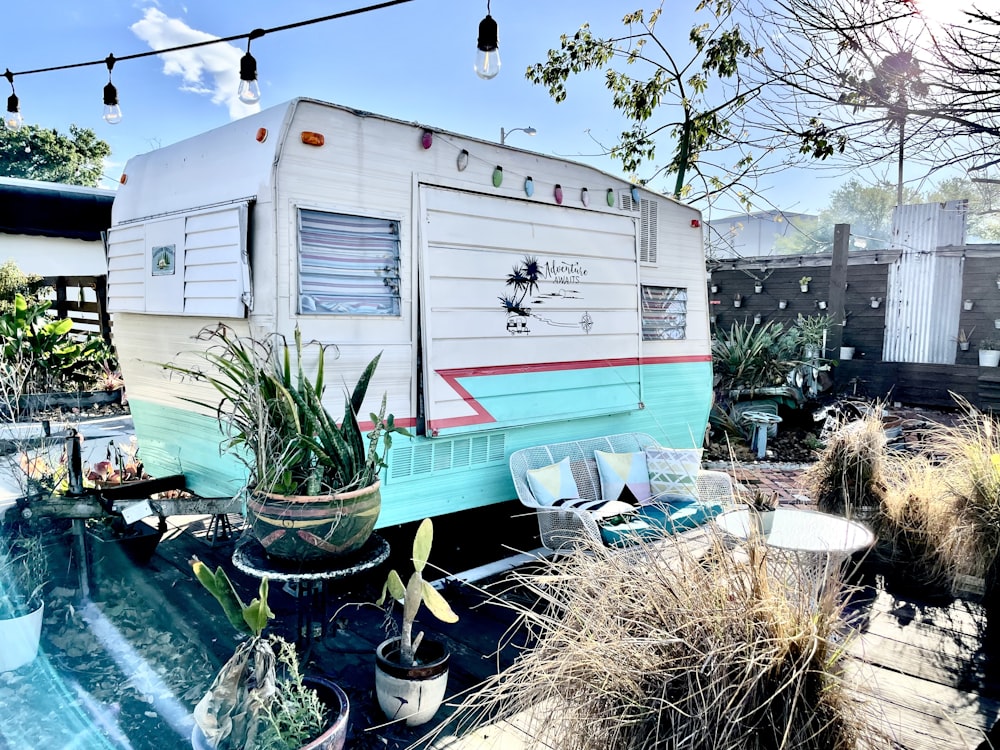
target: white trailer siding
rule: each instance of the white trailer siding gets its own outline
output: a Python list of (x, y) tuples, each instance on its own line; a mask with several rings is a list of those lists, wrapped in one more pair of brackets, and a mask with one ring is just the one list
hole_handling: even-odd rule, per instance
[[(415, 428), (416, 438), (394, 441), (383, 491), (382, 526), (513, 498), (506, 458), (518, 447), (634, 429), (652, 432), (666, 445), (698, 446), (712, 398), (706, 297), (699, 212), (590, 167), (437, 130), (425, 149), (424, 127), (309, 100), (299, 100), (130, 161), (114, 212), (113, 304), (120, 304), (115, 331), (144, 458), (153, 474), (183, 473), (194, 491), (205, 496), (232, 495), (240, 484), (235, 461), (219, 458), (220, 433), (210, 414), (183, 401), (198, 391), (158, 365), (200, 345), (193, 339), (201, 325), (223, 323), (257, 336), (293, 333), (328, 344), (326, 406), (338, 416), (343, 410), (343, 389), (353, 384), (371, 356), (383, 352), (363, 413), (376, 409), (384, 391), (397, 422)], [(302, 312), (299, 285), (300, 215), (305, 210), (389, 222), (398, 229), (398, 270), (398, 309), (391, 314)], [(161, 296), (149, 269), (150, 242), (160, 221), (178, 224), (169, 236), (185, 249), (184, 286)], [(246, 244), (252, 277), (242, 306), (203, 314), (202, 299), (234, 299), (239, 290), (218, 247), (234, 247), (234, 237)], [(536, 255), (545, 270), (528, 296), (526, 316), (502, 306), (513, 267)], [(678, 323), (673, 340), (641, 340), (643, 284), (657, 287), (646, 298), (675, 299), (676, 306), (654, 313)], [(196, 233), (203, 216), (244, 206), (248, 221), (234, 233), (218, 224)]]

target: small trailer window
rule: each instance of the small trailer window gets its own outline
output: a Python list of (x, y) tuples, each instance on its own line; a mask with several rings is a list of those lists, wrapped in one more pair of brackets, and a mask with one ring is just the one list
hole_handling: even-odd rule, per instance
[(330, 213), (313, 210), (299, 209), (299, 312), (305, 314), (381, 315), (396, 316), (400, 314), (400, 229), (398, 221)]
[(643, 341), (667, 340), (678, 340), (686, 338), (687, 290), (682, 288), (642, 285), (642, 323)]

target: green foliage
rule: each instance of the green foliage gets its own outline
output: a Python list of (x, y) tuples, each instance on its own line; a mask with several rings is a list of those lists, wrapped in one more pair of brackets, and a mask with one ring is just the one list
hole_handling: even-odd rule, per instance
[(274, 612), (267, 606), (269, 580), (265, 577), (260, 581), (259, 596), (246, 605), (241, 600), (223, 568), (219, 567), (214, 573), (199, 560), (193, 559), (192, 568), (197, 579), (216, 599), (222, 607), (229, 621), (238, 632), (247, 633), (259, 638), (268, 621), (274, 617)]
[(292, 349), (282, 337), (262, 341), (240, 336), (222, 325), (202, 330), (200, 338), (212, 344), (202, 354), (213, 370), (209, 372), (164, 363), (164, 368), (210, 383), (221, 395), (221, 401), (212, 404), (188, 398), (193, 403), (212, 409), (229, 437), (223, 445), (249, 467), (251, 484), (261, 491), (287, 495), (316, 495), (371, 486), (387, 463), (386, 458), (394, 433), (409, 436), (408, 430), (395, 425), (393, 414), (386, 415), (386, 399), (384, 395), (379, 413), (370, 413), (374, 428), (363, 436), (357, 417), (381, 355), (376, 356), (366, 368), (351, 393), (345, 395), (345, 413), (339, 426), (323, 405), (325, 347), (321, 344), (315, 381), (304, 372), (302, 360), (303, 346), (299, 329), (295, 331), (293, 367)]
[(95, 187), (99, 184), (104, 168), (104, 161), (111, 153), (110, 145), (97, 137), (93, 130), (70, 125), (68, 137), (55, 130), (28, 124), (15, 131), (8, 128), (0, 128), (0, 174), (11, 177)]
[(733, 323), (728, 332), (723, 331), (712, 343), (713, 368), (717, 385), (724, 389), (751, 389), (783, 385), (788, 375), (799, 361), (800, 337), (795, 330), (786, 330), (781, 322), (770, 321), (762, 325)]
[(423, 637), (422, 632), (413, 638), (413, 624), (422, 603), (434, 616), (443, 622), (454, 623), (458, 621), (458, 617), (438, 591), (422, 577), (422, 572), (427, 564), (433, 539), (433, 527), (431, 519), (424, 519), (419, 526), (414, 539), (412, 560), (414, 567), (414, 571), (405, 587), (400, 576), (395, 570), (391, 570), (377, 602), (377, 606), (383, 606), (389, 597), (403, 604), (400, 658), (403, 666), (410, 667), (414, 665), (416, 651)]
[[(764, 52), (752, 43), (733, 19), (734, 6), (731, 0), (701, 0), (695, 10), (709, 16), (709, 21), (695, 25), (688, 35), (693, 51), (685, 59), (669, 49), (655, 29), (662, 7), (646, 14), (641, 8), (622, 17), (628, 32), (619, 37), (597, 37), (586, 23), (572, 36), (562, 35), (559, 48), (549, 50), (546, 61), (529, 66), (525, 75), (530, 82), (545, 86), (556, 103), (566, 100), (568, 78), (592, 70), (602, 70), (613, 105), (631, 123), (608, 153), (620, 161), (627, 173), (635, 173), (655, 158), (657, 139), (666, 136), (674, 142), (671, 158), (657, 173), (676, 174), (675, 196), (688, 195), (693, 187), (686, 178), (689, 170), (694, 172), (709, 194), (737, 184), (755, 169), (756, 161), (747, 149), (747, 139), (740, 128), (731, 128), (731, 121), (737, 120), (750, 95), (739, 79), (741, 69)], [(732, 147), (737, 161), (726, 167), (706, 156)]]
[(261, 750), (297, 750), (305, 746), (324, 731), (329, 722), (327, 718), (328, 711), (315, 690), (305, 686), (294, 646), (281, 639), (275, 639), (277, 643), (277, 660), (285, 673), (278, 683), (278, 689), (270, 702), (264, 705), (261, 713), (262, 727), (255, 747)]
[(29, 299), (39, 299), (44, 282), (43, 278), (36, 274), (29, 275), (20, 270), (15, 261), (11, 259), (0, 265), (0, 314), (5, 314), (13, 308), (15, 296), (19, 294)]
[(19, 535), (10, 535), (9, 529), (4, 528), (0, 533), (0, 620), (9, 619), (25, 615), (37, 609), (42, 603), (42, 593), (48, 574), (47, 558), (41, 540), (35, 537)]
[(78, 389), (93, 380), (99, 368), (109, 357), (108, 346), (99, 337), (76, 338), (70, 333), (74, 322), (68, 318), (59, 319), (48, 316), (51, 301), (28, 299), (16, 293), (12, 307), (0, 316), (0, 337), (3, 368), (9, 372), (16, 371), (23, 380), (22, 393), (44, 393), (68, 389)]

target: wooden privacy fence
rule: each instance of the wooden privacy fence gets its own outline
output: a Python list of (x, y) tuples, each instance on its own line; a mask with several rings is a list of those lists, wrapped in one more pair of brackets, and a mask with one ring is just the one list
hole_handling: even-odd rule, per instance
[(45, 277), (45, 283), (54, 289), (52, 309), (59, 318), (71, 318), (74, 322), (72, 333), (100, 335), (106, 343), (111, 344), (111, 322), (107, 307), (107, 275), (97, 276), (59, 276)]

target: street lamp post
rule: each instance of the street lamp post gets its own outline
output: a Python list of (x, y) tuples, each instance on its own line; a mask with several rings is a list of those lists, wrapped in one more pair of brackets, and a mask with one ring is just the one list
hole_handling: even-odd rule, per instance
[(529, 126), (525, 128), (517, 128), (505, 130), (502, 126), (500, 130), (500, 141), (501, 145), (505, 145), (506, 137), (513, 133), (520, 131), (530, 136), (536, 135), (537, 131), (535, 128)]

